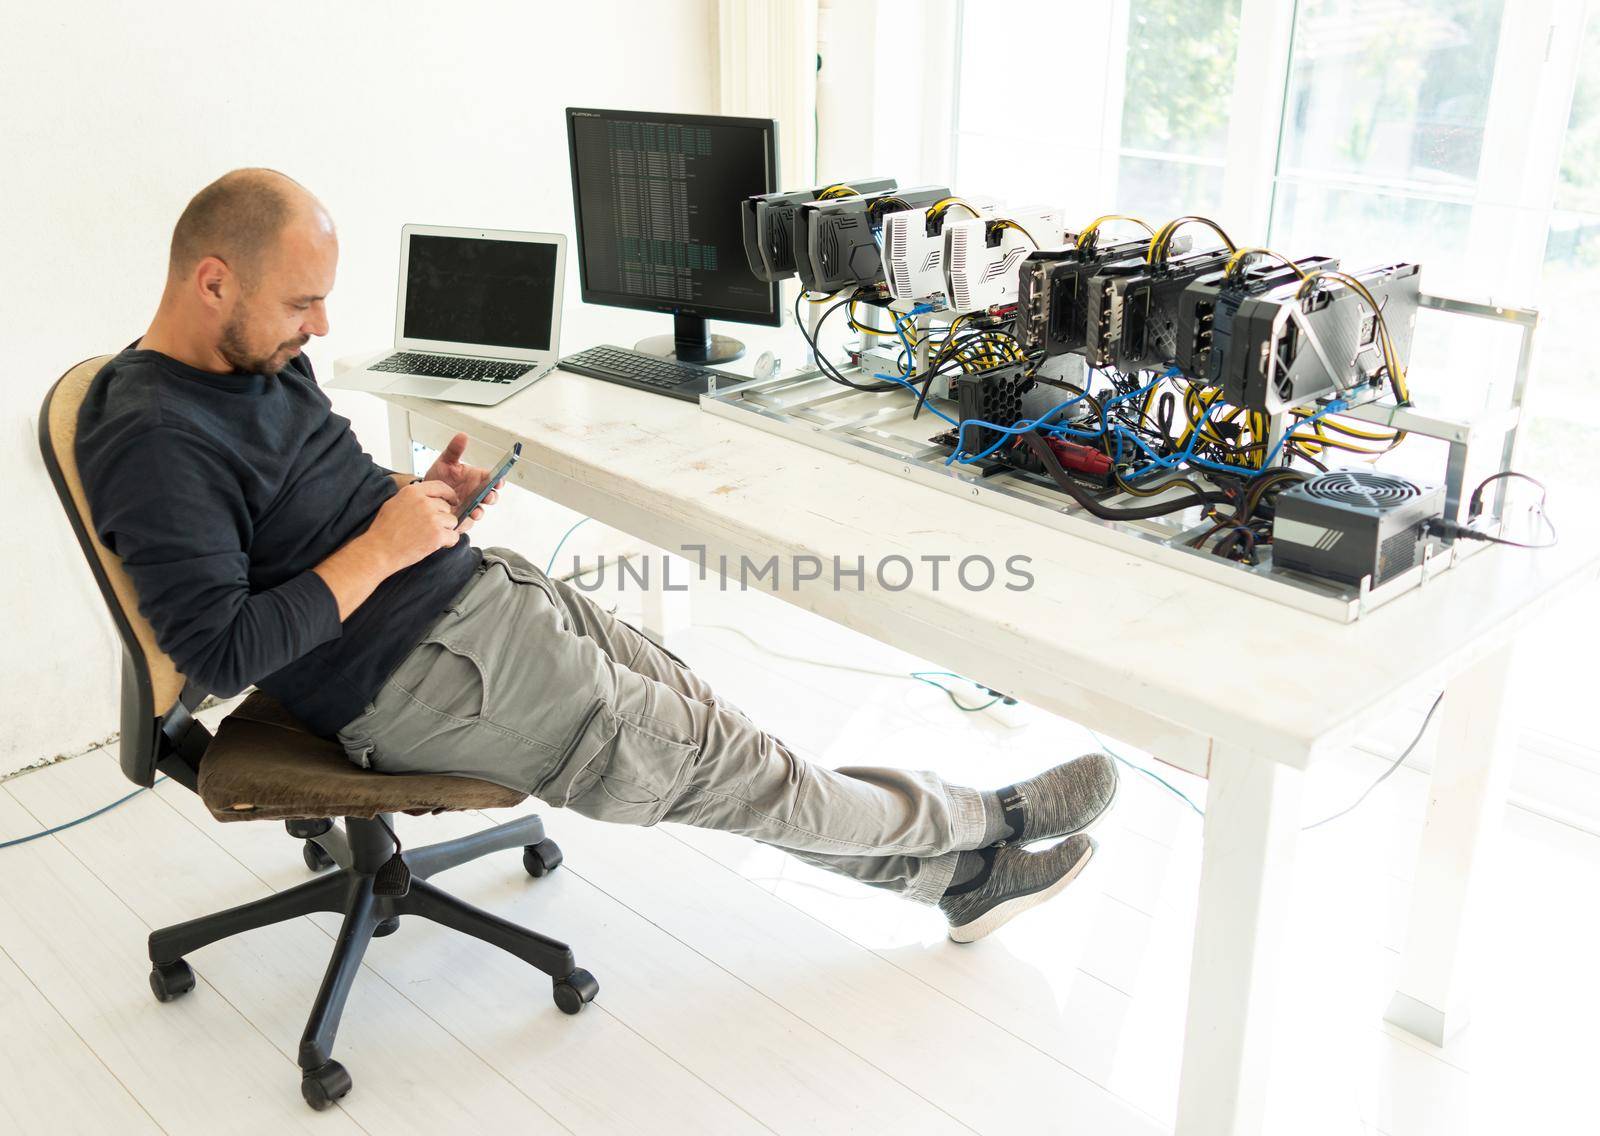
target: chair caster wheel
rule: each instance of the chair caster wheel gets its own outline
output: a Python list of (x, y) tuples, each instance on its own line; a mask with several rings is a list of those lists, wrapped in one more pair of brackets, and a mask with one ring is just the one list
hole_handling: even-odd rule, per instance
[(174, 962), (165, 964), (154, 964), (149, 979), (152, 990), (159, 1001), (164, 1003), (172, 1001), (191, 991), (195, 985), (195, 978), (191, 968), (184, 960), (180, 959)]
[(382, 937), (392, 934), (399, 929), (400, 923), (399, 916), (390, 916), (377, 923), (373, 932), (373, 937)]
[(545, 840), (537, 844), (525, 847), (523, 859), (525, 868), (531, 877), (538, 878), (550, 873), (564, 861), (560, 848), (552, 840)]
[(303, 858), (309, 870), (316, 872), (324, 870), (334, 865), (335, 861), (323, 848), (312, 840), (308, 839), (303, 841)]
[(598, 992), (598, 983), (591, 973), (581, 968), (576, 969), (563, 979), (555, 980), (553, 991), (555, 1001), (559, 1009), (566, 1014), (577, 1014), (583, 1007), (585, 1003), (592, 1001)]
[(338, 1100), (350, 1092), (353, 1082), (347, 1070), (339, 1062), (331, 1060), (316, 1069), (304, 1072), (301, 1087), (302, 1095), (312, 1109), (319, 1111), (329, 1108)]

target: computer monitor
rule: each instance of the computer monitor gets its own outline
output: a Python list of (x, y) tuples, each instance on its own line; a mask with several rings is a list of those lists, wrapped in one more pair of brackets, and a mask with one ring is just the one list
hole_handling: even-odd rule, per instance
[(744, 198), (776, 189), (776, 123), (769, 119), (568, 108), (567, 117), (582, 298), (585, 302), (673, 313), (675, 333), (641, 340), (634, 349), (687, 362), (712, 363), (731, 361), (745, 352), (737, 339), (707, 333), (708, 318), (775, 326), (780, 323), (777, 285), (757, 279), (745, 258), (740, 208)]

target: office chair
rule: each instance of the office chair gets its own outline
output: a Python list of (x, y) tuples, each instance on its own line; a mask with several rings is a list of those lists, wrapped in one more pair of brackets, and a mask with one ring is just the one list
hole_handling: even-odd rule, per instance
[(563, 857), (534, 815), (436, 845), (402, 850), (391, 829), (394, 814), (511, 807), (528, 795), (490, 782), (450, 775), (386, 775), (355, 767), (338, 743), (312, 734), (280, 705), (257, 690), (223, 720), (214, 736), (192, 716), (205, 693), (192, 687), (158, 646), (121, 561), (96, 538), (77, 469), (75, 446), (79, 409), (92, 379), (111, 356), (100, 356), (74, 366), (51, 387), (40, 412), (39, 441), (46, 466), (123, 644), (120, 762), (125, 775), (137, 785), (150, 787), (158, 770), (200, 796), (218, 821), (283, 820), (290, 835), (300, 840), (308, 869), (339, 869), (274, 895), (149, 934), (152, 991), (164, 1003), (192, 991), (196, 979), (184, 955), (230, 935), (316, 912), (339, 912), (345, 917), (299, 1047), (303, 1097), (316, 1110), (326, 1109), (352, 1089), (351, 1076), (331, 1055), (343, 1008), (370, 939), (395, 932), (403, 915), (419, 915), (499, 947), (552, 976), (555, 1004), (568, 1015), (578, 1013), (599, 991), (594, 976), (577, 967), (569, 946), (465, 903), (428, 882), (429, 876), (495, 851), (522, 846), (524, 869), (536, 879), (557, 868)]

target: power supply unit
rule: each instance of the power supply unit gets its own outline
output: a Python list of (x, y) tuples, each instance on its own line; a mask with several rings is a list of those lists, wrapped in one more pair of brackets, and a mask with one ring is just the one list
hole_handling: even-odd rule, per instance
[(1427, 524), (1443, 514), (1444, 488), (1421, 485), (1399, 476), (1365, 469), (1343, 469), (1320, 474), (1278, 493), (1272, 531), (1273, 567), (1358, 585), (1367, 576), (1375, 588), (1421, 563), (1428, 541)]

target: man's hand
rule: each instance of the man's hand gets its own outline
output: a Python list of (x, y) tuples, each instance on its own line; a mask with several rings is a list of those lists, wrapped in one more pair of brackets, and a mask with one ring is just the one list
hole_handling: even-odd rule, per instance
[(466, 518), (457, 529), (454, 512), (460, 503), (456, 490), (444, 482), (430, 479), (404, 486), (383, 504), (364, 536), (391, 573), (416, 563), (439, 549), (452, 546), (472, 526), (473, 518)]
[[(468, 442), (468, 435), (463, 432), (455, 435), (424, 476), (424, 482), (441, 482), (456, 492), (458, 504), (471, 501), (488, 481), (491, 471), (483, 468), (467, 465), (460, 460)], [(484, 500), (463, 523), (463, 528), (483, 515), (483, 508), (494, 503), (498, 498), (498, 486), (487, 494)]]
[(382, 505), (368, 529), (346, 544), (314, 568), (335, 597), (341, 621), (364, 602), (384, 579), (441, 549), (453, 546), (473, 525), (477, 510), (456, 528), (455, 513), (459, 501), (453, 488), (435, 479), (406, 485)]

